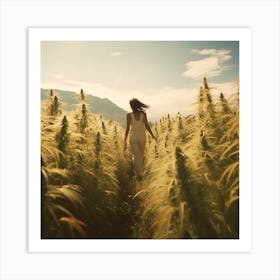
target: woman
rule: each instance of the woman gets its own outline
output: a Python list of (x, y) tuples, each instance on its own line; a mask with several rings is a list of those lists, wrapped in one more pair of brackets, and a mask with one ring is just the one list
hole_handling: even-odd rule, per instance
[[(143, 175), (144, 153), (145, 149), (146, 137), (146, 130), (149, 132), (153, 139), (156, 139), (148, 123), (146, 114), (144, 109), (149, 107), (148, 105), (144, 104), (136, 98), (134, 98), (129, 101), (132, 111), (132, 112), (127, 114), (127, 124), (125, 134), (124, 145), (124, 149), (128, 148), (127, 147), (127, 139), (130, 132), (129, 143), (130, 141), (130, 146), (133, 158), (133, 163), (137, 178), (141, 180)], [(131, 127), (131, 133), (130, 131)]]

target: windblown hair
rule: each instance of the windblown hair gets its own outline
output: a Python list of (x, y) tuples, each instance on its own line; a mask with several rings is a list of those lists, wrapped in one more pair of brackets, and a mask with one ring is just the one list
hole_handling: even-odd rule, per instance
[(132, 98), (134, 99), (131, 99), (129, 103), (130, 103), (131, 108), (134, 112), (136, 111), (141, 112), (145, 112), (144, 107), (145, 109), (149, 108), (149, 105), (143, 103), (137, 99), (136, 98)]

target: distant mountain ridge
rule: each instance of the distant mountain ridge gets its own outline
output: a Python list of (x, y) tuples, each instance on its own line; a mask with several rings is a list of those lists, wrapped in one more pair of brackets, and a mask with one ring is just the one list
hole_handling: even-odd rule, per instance
[[(125, 126), (127, 112), (123, 109), (119, 107), (107, 98), (102, 98), (89, 94), (85, 94), (85, 102), (88, 104), (90, 112), (96, 114), (102, 114), (105, 118), (119, 122), (123, 126)], [(76, 109), (80, 102), (80, 94), (75, 92), (56, 89), (53, 89), (53, 93), (57, 96), (59, 101), (63, 103), (63, 111), (70, 111)], [(41, 89), (41, 100), (48, 99), (49, 97), (50, 89)]]

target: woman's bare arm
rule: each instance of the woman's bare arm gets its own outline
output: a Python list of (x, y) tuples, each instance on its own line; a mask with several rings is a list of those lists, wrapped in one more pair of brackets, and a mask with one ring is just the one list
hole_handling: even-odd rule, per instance
[(144, 115), (144, 123), (147, 130), (149, 132), (153, 139), (157, 139), (156, 138), (153, 133), (147, 120), (147, 116), (145, 112)]
[(127, 123), (125, 133), (124, 145), (124, 149), (128, 148), (127, 147), (127, 139), (130, 129), (131, 120), (131, 116), (128, 112), (127, 116), (126, 121), (127, 119)]

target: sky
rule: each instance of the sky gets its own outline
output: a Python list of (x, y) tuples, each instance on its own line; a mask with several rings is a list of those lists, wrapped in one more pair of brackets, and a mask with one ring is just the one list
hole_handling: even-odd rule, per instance
[(202, 84), (203, 76), (207, 77), (209, 85), (215, 98), (221, 91), (227, 96), (234, 91), (235, 82), (239, 79), (239, 41), (234, 41), (41, 41), (41, 87), (48, 89), (57, 89), (73, 91), (79, 93), (82, 88), (86, 94), (91, 94), (103, 98), (107, 98), (126, 111), (130, 111), (129, 102), (130, 98), (137, 98), (150, 106), (147, 112), (148, 117), (152, 122), (169, 113), (173, 117), (179, 112), (184, 115), (192, 114), (195, 109), (195, 103), (198, 98), (199, 88)]

